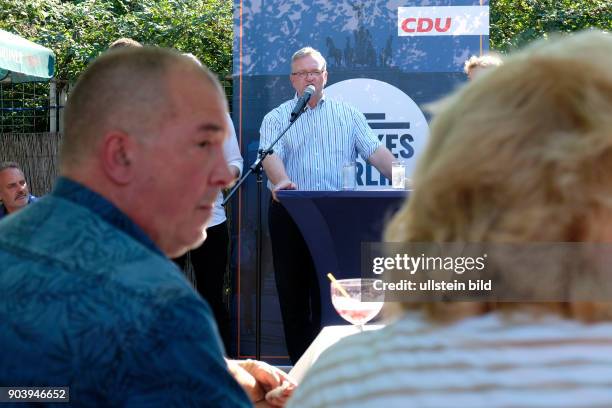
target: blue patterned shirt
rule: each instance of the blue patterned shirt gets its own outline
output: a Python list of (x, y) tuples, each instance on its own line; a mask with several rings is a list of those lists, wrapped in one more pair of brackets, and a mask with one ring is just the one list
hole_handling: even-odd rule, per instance
[[(274, 147), (274, 152), (283, 162), (288, 176), (297, 185), (299, 190), (317, 191), (326, 190), (340, 190), (342, 186), (342, 168), (344, 163), (355, 161), (358, 153), (365, 161), (382, 144), (372, 132), (363, 114), (349, 104), (324, 96), (313, 109), (308, 108), (295, 122), (289, 130)], [(267, 148), (288, 124), (291, 112), (297, 101), (297, 97), (284, 103), (270, 112), (264, 117), (260, 131), (260, 148)]]
[(15, 214), (0, 221), (0, 369), (0, 386), (70, 386), (70, 401), (73, 406), (251, 407), (249, 399), (227, 370), (218, 333), (209, 306), (196, 293), (176, 266), (166, 258), (144, 232), (109, 201), (81, 185), (66, 179), (60, 179), (53, 192)]
[[(5, 206), (1, 203), (0, 204), (0, 219), (1, 219), (8, 215), (8, 212)], [(29, 204), (36, 201), (37, 199), (38, 198), (30, 194), (28, 198), (28, 204)]]

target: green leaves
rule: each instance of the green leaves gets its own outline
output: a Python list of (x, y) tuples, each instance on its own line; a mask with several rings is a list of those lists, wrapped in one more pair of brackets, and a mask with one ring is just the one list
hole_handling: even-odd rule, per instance
[[(54, 50), (57, 57), (57, 78), (65, 80), (74, 80), (91, 60), (104, 51), (111, 42), (120, 37), (131, 37), (145, 44), (171, 47), (194, 54), (215, 72), (223, 77), (231, 73), (233, 24), (231, 0), (0, 0), (0, 28), (14, 32)], [(552, 31), (568, 32), (593, 27), (612, 31), (612, 0), (490, 0), (491, 23), (490, 38), (492, 49), (503, 52), (519, 47)]]
[(46, 0), (0, 0), (0, 28), (18, 34), (52, 49), (57, 57), (57, 78), (63, 80), (75, 80), (89, 62), (101, 53), (117, 38), (130, 37), (145, 44), (172, 47), (184, 52), (190, 52), (198, 57), (215, 72), (222, 76), (231, 73), (233, 24), (231, 0)]
[(501, 52), (505, 52), (524, 45), (551, 32), (569, 32), (594, 27), (606, 30), (612, 30), (612, 4), (610, 0), (490, 0), (491, 25), (490, 30), (491, 49)]

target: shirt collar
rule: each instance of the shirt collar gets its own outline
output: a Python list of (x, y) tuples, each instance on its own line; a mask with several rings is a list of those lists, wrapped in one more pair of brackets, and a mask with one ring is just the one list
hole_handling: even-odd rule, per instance
[[(324, 102), (326, 98), (326, 95), (324, 91), (321, 98), (318, 102), (317, 105), (317, 106), (321, 106)], [(293, 100), (297, 102), (297, 101), (299, 98), (297, 92), (294, 95), (294, 96)], [(307, 105), (307, 109), (311, 109), (309, 105)]]
[(129, 217), (108, 200), (101, 195), (93, 191), (81, 184), (64, 177), (60, 177), (57, 182), (51, 194), (53, 196), (62, 198), (89, 209), (107, 222), (130, 236), (153, 251), (163, 256), (162, 252), (140, 227), (135, 224)]

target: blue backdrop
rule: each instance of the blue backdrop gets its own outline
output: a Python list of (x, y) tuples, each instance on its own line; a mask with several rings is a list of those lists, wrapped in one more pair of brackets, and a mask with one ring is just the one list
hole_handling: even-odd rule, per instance
[[(488, 51), (488, 36), (471, 35), (459, 36), (398, 36), (398, 7), (433, 6), (488, 6), (488, 1), (473, 0), (367, 1), (327, 0), (234, 0), (233, 118), (246, 167), (255, 160), (259, 142), (259, 128), (266, 113), (294, 95), (289, 79), (291, 55), (301, 47), (310, 46), (319, 49), (327, 59), (329, 75), (328, 87), (349, 79), (366, 78), (382, 81), (402, 91), (420, 108), (445, 95), (464, 82), (463, 63), (469, 56)], [(253, 356), (255, 352), (255, 249), (256, 227), (256, 183), (253, 177), (245, 185), (233, 204), (234, 215), (233, 278), (235, 290), (232, 304), (236, 342), (230, 353), (239, 357)], [(269, 196), (264, 180), (263, 216), (264, 238), (263, 268), (263, 341), (262, 352), (264, 359), (279, 363), (287, 362), (279, 308), (276, 297), (267, 229), (267, 211)], [(409, 129), (388, 131), (390, 126), (374, 122), (386, 117), (380, 106), (363, 108), (360, 106), (378, 137), (396, 147), (394, 154), (411, 160), (415, 149), (409, 145), (415, 142)], [(378, 177), (368, 177), (363, 171), (359, 184), (377, 185), (386, 183)]]

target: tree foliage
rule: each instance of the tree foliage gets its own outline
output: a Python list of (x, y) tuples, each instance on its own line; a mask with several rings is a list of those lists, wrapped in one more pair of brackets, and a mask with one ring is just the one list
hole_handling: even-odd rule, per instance
[(17, 34), (52, 49), (57, 57), (56, 78), (66, 80), (74, 80), (90, 61), (99, 55), (117, 38), (130, 37), (145, 44), (176, 48), (183, 52), (189, 52), (197, 56), (212, 70), (221, 76), (231, 73), (232, 51), (232, 0), (15, 0), (0, 0), (0, 28)]
[[(231, 72), (232, 54), (232, 0), (0, 0), (0, 28), (13, 32), (53, 49), (57, 57), (57, 79), (74, 80), (89, 62), (106, 49), (111, 42), (120, 37), (131, 37), (145, 44), (172, 47), (195, 55), (214, 71), (223, 77)], [(612, 0), (490, 0), (491, 21), (490, 38), (492, 49), (504, 52), (523, 45), (550, 32), (568, 32), (590, 27), (612, 30)]]
[(593, 27), (610, 31), (612, 30), (612, 0), (490, 0), (490, 47), (495, 50), (503, 52), (522, 46), (528, 42), (552, 32), (570, 32)]

